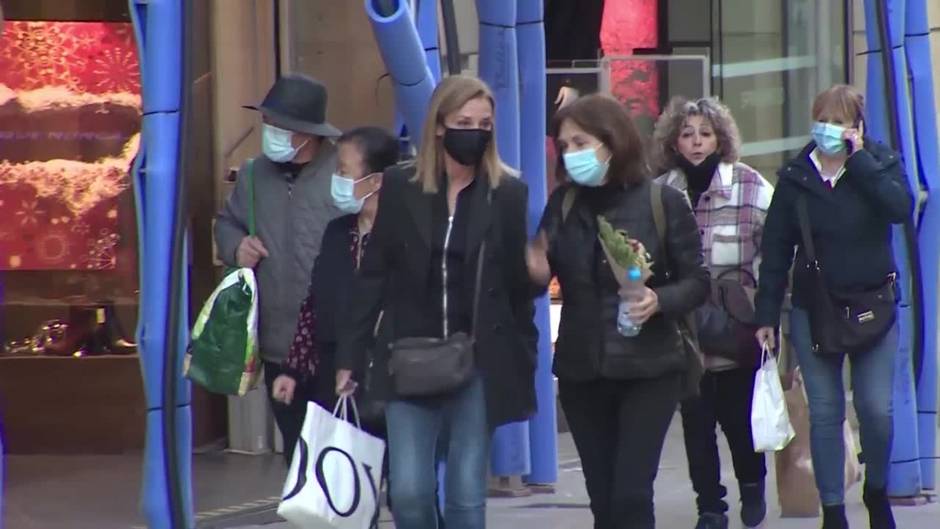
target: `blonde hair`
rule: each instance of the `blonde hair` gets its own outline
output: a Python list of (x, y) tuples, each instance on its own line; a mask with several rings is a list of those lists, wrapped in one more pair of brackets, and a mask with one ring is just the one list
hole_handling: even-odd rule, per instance
[(738, 161), (741, 143), (740, 132), (729, 109), (716, 98), (712, 97), (692, 101), (682, 97), (674, 97), (657, 120), (653, 136), (653, 155), (657, 172), (663, 173), (678, 167), (678, 159), (681, 155), (677, 150), (677, 142), (682, 129), (689, 118), (695, 116), (700, 116), (710, 124), (716, 134), (718, 142), (717, 150), (723, 162), (734, 163)]
[(812, 107), (812, 117), (815, 121), (819, 121), (823, 118), (832, 119), (839, 119), (844, 122), (857, 125), (859, 121), (863, 120), (864, 112), (864, 97), (853, 86), (841, 84), (833, 86), (817, 95)]
[[(453, 75), (442, 80), (434, 90), (422, 131), (422, 137), (415, 162), (416, 170), (413, 181), (420, 183), (425, 193), (437, 193), (439, 180), (444, 170), (444, 156), (442, 140), (437, 134), (438, 127), (443, 125), (446, 116), (461, 109), (469, 101), (480, 98), (488, 99), (495, 115), (495, 101), (491, 90), (483, 81), (475, 77), (462, 75)], [(495, 189), (504, 175), (517, 176), (517, 172), (502, 161), (498, 153), (496, 143), (496, 132), (494, 127), (493, 135), (480, 163), (480, 167), (488, 179), (491, 188)]]

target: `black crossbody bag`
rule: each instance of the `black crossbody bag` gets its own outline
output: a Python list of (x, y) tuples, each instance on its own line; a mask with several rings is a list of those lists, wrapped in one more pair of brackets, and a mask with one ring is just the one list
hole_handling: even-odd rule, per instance
[(471, 335), (459, 332), (445, 338), (431, 337), (409, 337), (396, 340), (390, 346), (389, 370), (396, 394), (403, 397), (431, 397), (455, 392), (465, 386), (473, 377), (475, 370), (475, 338), (478, 320), (480, 291), (486, 241), (481, 243), (478, 255), (474, 290)]
[(820, 355), (850, 354), (869, 350), (883, 339), (895, 323), (897, 316), (897, 299), (894, 273), (887, 277), (884, 283), (876, 288), (862, 291), (844, 292), (829, 289), (825, 283), (824, 274), (816, 255), (805, 195), (796, 200), (803, 246), (807, 256), (806, 277), (809, 282), (809, 315), (813, 351)]

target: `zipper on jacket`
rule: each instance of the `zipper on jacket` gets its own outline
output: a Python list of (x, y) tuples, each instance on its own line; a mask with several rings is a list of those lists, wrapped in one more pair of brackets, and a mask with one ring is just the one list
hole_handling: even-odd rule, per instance
[(449, 334), (448, 309), (448, 294), (447, 281), (448, 277), (447, 260), (447, 256), (453, 224), (454, 216), (449, 216), (444, 239), (442, 261), (441, 267), (442, 269), (442, 314), (443, 338), (447, 338)]

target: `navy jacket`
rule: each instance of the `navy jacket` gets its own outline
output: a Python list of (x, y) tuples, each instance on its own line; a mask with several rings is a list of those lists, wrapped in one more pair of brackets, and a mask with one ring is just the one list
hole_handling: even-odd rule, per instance
[(779, 179), (766, 219), (761, 250), (762, 259), (759, 276), (759, 288), (756, 299), (757, 321), (764, 326), (778, 326), (781, 308), (796, 248), (796, 267), (794, 272), (793, 303), (795, 307), (806, 308), (806, 289), (812, 287), (806, 276), (807, 262), (804, 252), (797, 213), (797, 198), (802, 195), (807, 196), (807, 204), (817, 256), (823, 269), (828, 288), (841, 291), (860, 291), (879, 287), (896, 268), (892, 245), (891, 227), (912, 218), (913, 200), (899, 154), (886, 146), (866, 137), (864, 149), (850, 156), (846, 163), (846, 171), (834, 189), (828, 189), (809, 157), (816, 144), (811, 143), (795, 158), (782, 167), (778, 173)]

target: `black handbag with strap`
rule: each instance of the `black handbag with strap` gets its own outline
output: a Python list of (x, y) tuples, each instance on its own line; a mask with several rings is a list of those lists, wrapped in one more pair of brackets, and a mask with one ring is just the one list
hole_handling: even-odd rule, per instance
[[(695, 310), (695, 316), (698, 339), (704, 354), (732, 360), (742, 367), (755, 367), (760, 360), (761, 347), (756, 338), (756, 333), (760, 326), (756, 322), (753, 298), (756, 287), (756, 281), (753, 273), (743, 268), (735, 268), (724, 271), (711, 281), (711, 295), (706, 304)], [(749, 279), (752, 287), (747, 286), (743, 283)], [(739, 277), (729, 277), (735, 275)]]
[[(476, 369), (475, 354), (475, 338), (478, 321), (480, 289), (486, 244), (485, 239), (481, 244), (478, 254), (474, 290), (471, 335), (459, 332), (443, 338), (435, 337), (409, 337), (396, 340), (390, 346), (389, 372), (392, 378), (392, 382), (396, 395), (403, 397), (430, 397), (452, 393), (462, 388), (472, 379)], [(488, 205), (492, 197), (488, 196)]]
[(866, 351), (878, 344), (889, 332), (897, 319), (897, 295), (894, 274), (887, 276), (884, 283), (873, 289), (846, 292), (829, 289), (824, 278), (824, 273), (816, 254), (805, 195), (797, 198), (797, 209), (803, 246), (806, 258), (805, 278), (808, 282), (810, 329), (814, 353), (821, 355), (833, 355)]

